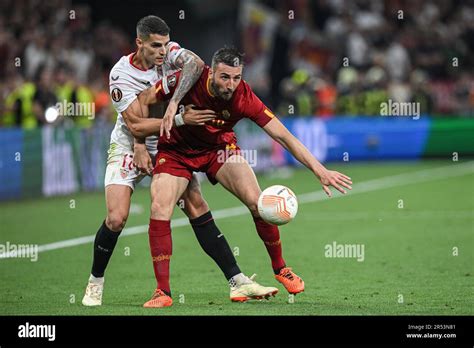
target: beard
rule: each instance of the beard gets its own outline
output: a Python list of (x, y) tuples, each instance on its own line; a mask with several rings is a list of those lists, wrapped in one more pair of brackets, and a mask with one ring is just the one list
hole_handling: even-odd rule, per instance
[(211, 87), (213, 94), (217, 97), (226, 101), (228, 101), (232, 98), (233, 94), (233, 92), (230, 92), (225, 89), (221, 90), (214, 81), (211, 81)]

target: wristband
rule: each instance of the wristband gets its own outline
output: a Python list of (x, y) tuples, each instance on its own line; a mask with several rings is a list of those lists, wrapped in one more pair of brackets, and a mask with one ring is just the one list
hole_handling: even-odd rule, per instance
[(178, 127), (185, 125), (183, 117), (181, 114), (182, 113), (177, 113), (179, 114), (176, 114), (174, 118), (175, 124)]

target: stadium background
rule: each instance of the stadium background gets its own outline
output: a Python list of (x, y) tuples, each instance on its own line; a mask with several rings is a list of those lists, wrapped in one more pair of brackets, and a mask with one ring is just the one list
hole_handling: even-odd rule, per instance
[[(169, 314), (384, 314), (417, 313), (446, 314), (473, 313), (472, 292), (474, 186), (470, 159), (474, 153), (473, 2), (460, 1), (327, 1), (321, 0), (243, 1), (121, 1), (0, 1), (0, 197), (0, 243), (39, 243), (41, 252), (37, 263), (15, 257), (1, 260), (0, 313), (88, 314), (73, 297), (81, 297), (91, 259), (90, 242), (105, 213), (103, 181), (109, 137), (116, 115), (111, 106), (108, 91), (108, 72), (120, 57), (134, 51), (135, 25), (138, 19), (151, 13), (163, 17), (171, 28), (171, 38), (209, 62), (214, 51), (224, 45), (234, 44), (246, 53), (244, 78), (289, 128), (323, 162), (355, 179), (354, 192), (342, 199), (324, 201), (315, 179), (255, 126), (244, 120), (237, 128), (241, 148), (258, 151), (256, 167), (262, 187), (277, 183), (289, 186), (299, 195), (301, 203), (299, 218), (281, 230), (286, 254), (311, 287), (290, 306), (236, 307), (226, 303), (225, 284), (211, 262), (203, 255), (180, 213), (176, 212), (172, 284), (186, 300)], [(134, 196), (128, 228), (111, 263), (110, 280), (105, 299), (114, 305), (93, 313), (147, 314), (138, 307), (152, 289), (153, 283), (145, 233), (148, 219), (148, 180), (144, 180)], [(257, 270), (263, 282), (272, 283), (265, 253), (238, 201), (223, 193), (222, 189), (203, 182), (203, 192), (234, 249), (245, 271)], [(326, 258), (323, 247), (333, 242), (366, 244), (367, 256), (364, 262)], [(71, 117), (46, 117), (47, 109), (63, 101), (94, 105), (94, 113), (84, 111)], [(410, 114), (394, 117), (383, 117), (380, 104), (389, 101), (419, 105), (421, 117)], [(64, 300), (51, 304), (43, 297), (49, 292)], [(283, 304), (290, 300), (282, 295), (274, 302)], [(56, 280), (68, 278), (68, 284), (59, 286)], [(203, 287), (201, 273), (209, 282), (209, 288)], [(123, 284), (127, 277), (135, 282)]]

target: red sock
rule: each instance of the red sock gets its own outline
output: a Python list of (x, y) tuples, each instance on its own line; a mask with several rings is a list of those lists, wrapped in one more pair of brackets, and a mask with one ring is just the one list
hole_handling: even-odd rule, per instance
[(282, 256), (282, 250), (279, 231), (277, 226), (269, 224), (262, 219), (254, 217), (254, 220), (258, 234), (264, 243), (266, 247), (267, 251), (270, 256), (273, 270), (278, 271), (285, 266), (285, 262)]
[(153, 266), (158, 288), (170, 294), (169, 275), (169, 265), (172, 252), (172, 243), (170, 221), (168, 220), (158, 220), (150, 219), (149, 230), (149, 241), (153, 263)]

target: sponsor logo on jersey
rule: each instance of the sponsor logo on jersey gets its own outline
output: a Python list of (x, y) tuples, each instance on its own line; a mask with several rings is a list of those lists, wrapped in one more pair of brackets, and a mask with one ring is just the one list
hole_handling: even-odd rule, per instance
[(123, 95), (121, 90), (118, 88), (114, 88), (111, 93), (112, 100), (116, 102), (119, 102), (122, 98)]
[(143, 80), (139, 80), (137, 79), (138, 82), (145, 85), (150, 86), (151, 86), (151, 83), (149, 81)]

